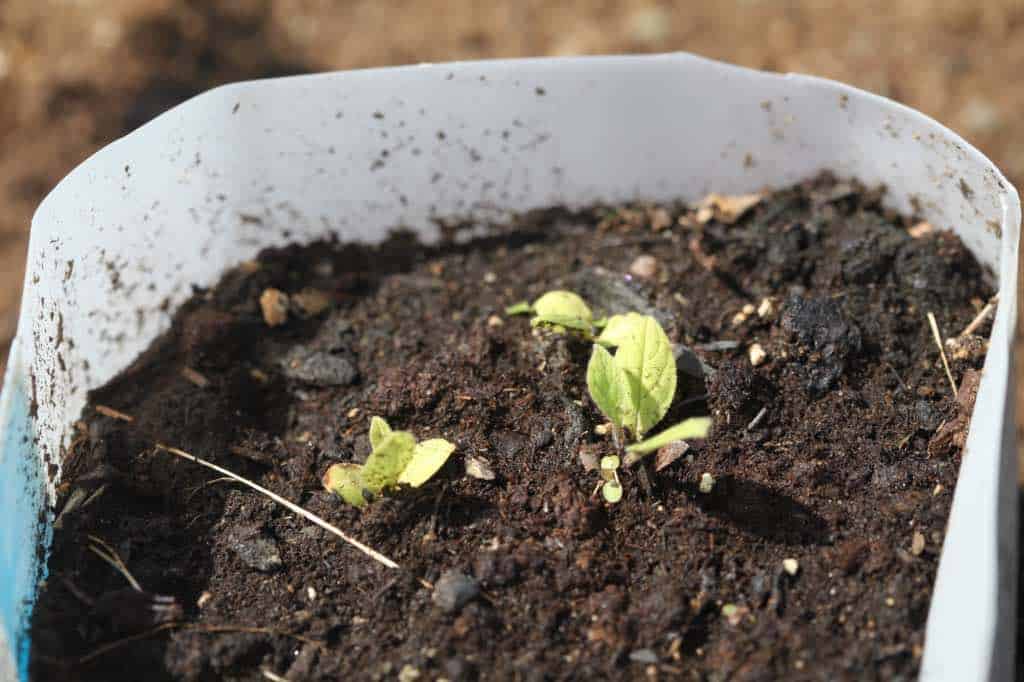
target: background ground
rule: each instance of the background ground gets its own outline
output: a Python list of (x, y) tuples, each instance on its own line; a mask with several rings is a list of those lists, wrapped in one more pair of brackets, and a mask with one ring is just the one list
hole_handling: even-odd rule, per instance
[[(859, 0), (680, 0), (660, 3), (649, 0), (564, 1), (532, 0), (223, 0), (0, 0), (0, 358), (14, 330), (30, 216), (37, 204), (62, 176), (91, 152), (177, 102), (218, 83), (262, 76), (413, 62), (494, 57), (686, 50), (756, 68), (813, 73), (845, 81), (909, 104), (951, 126), (993, 158), (1019, 188), (1024, 178), (1024, 80), (1024, 0)], [(1024, 381), (1018, 381), (1018, 404), (1024, 407)], [(1018, 375), (1024, 378), (1024, 354), (1018, 352)]]

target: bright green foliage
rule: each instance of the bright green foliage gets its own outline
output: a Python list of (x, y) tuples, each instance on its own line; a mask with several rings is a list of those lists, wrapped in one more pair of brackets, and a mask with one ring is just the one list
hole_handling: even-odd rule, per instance
[(621, 462), (619, 457), (615, 455), (604, 456), (600, 461), (600, 470), (602, 477), (608, 480), (613, 480), (619, 467)]
[(393, 431), (384, 419), (378, 416), (372, 416), (369, 434), (369, 438), (372, 449), (376, 449), (381, 441)]
[(622, 487), (620, 481), (615, 480), (605, 482), (602, 488), (602, 494), (604, 498), (608, 503), (613, 504), (617, 503), (621, 500), (623, 493)]
[(428, 481), (445, 463), (455, 449), (455, 445), (443, 439), (436, 438), (420, 442), (415, 446), (411, 460), (398, 478), (398, 483), (418, 487)]
[[(532, 324), (579, 330), (596, 342), (587, 367), (586, 381), (589, 393), (597, 407), (613, 423), (616, 447), (620, 448), (623, 428), (638, 440), (664, 418), (673, 401), (677, 385), (677, 369), (673, 347), (664, 330), (654, 317), (633, 312), (594, 319), (591, 310), (579, 296), (569, 291), (552, 291), (542, 295), (532, 306), (522, 303), (506, 309), (508, 314), (534, 313)], [(710, 418), (690, 418), (657, 435), (627, 447), (626, 466), (648, 453), (674, 441), (706, 437), (711, 425)], [(600, 472), (603, 479), (602, 492), (606, 502), (615, 503), (622, 499), (623, 490), (618, 474), (620, 457), (613, 455), (602, 458)], [(596, 339), (591, 335), (600, 330)]]
[(360, 508), (366, 504), (367, 494), (376, 495), (402, 485), (418, 487), (430, 480), (442, 467), (455, 449), (455, 445), (443, 439), (436, 438), (417, 443), (412, 434), (404, 431), (393, 431), (381, 417), (372, 417), (369, 437), (373, 450), (363, 466), (350, 463), (332, 465), (324, 475), (323, 484), (326, 489), (337, 494), (345, 501)]
[(621, 500), (623, 492), (617, 471), (621, 463), (620, 458), (616, 455), (609, 455), (604, 457), (600, 461), (600, 475), (606, 481), (602, 486), (602, 493), (605, 500), (611, 504), (614, 504)]
[(401, 474), (412, 459), (416, 442), (411, 433), (400, 431), (393, 431), (382, 439), (371, 453), (363, 467), (361, 474), (363, 486), (375, 494), (379, 494), (384, 488), (395, 486)]
[[(670, 342), (660, 325), (653, 317), (630, 313), (612, 316), (594, 348), (587, 372), (588, 390), (600, 410), (616, 425), (630, 430), (635, 436), (640, 437), (663, 418), (673, 400), (677, 381), (675, 359)], [(601, 345), (618, 346), (614, 357)]]
[(527, 301), (522, 301), (507, 307), (505, 310), (506, 315), (512, 316), (517, 315), (531, 314), (533, 312), (533, 308)]
[(337, 494), (346, 502), (359, 508), (366, 504), (366, 500), (362, 493), (363, 487), (360, 475), (361, 468), (358, 464), (348, 463), (337, 463), (330, 466), (323, 478), (324, 488)]
[(668, 410), (673, 400), (677, 380), (675, 359), (671, 344), (660, 324), (652, 317), (643, 315), (643, 321), (631, 326), (628, 338), (620, 344), (615, 355), (615, 362), (625, 373), (629, 390), (628, 408), (623, 413), (623, 425), (639, 437), (659, 422)]
[(534, 302), (533, 307), (534, 317), (531, 321), (531, 325), (552, 325), (590, 333), (593, 326), (593, 317), (590, 308), (579, 296), (572, 292), (559, 290), (554, 290), (546, 293)]
[(705, 438), (711, 427), (711, 419), (707, 417), (697, 417), (687, 419), (665, 430), (658, 434), (638, 443), (626, 447), (627, 452), (634, 453), (642, 455), (656, 450), (675, 441)]
[(623, 413), (629, 398), (625, 394), (629, 387), (625, 375), (612, 356), (602, 345), (594, 344), (592, 355), (587, 368), (587, 385), (590, 395), (601, 411), (612, 423), (619, 426), (623, 426)]
[(628, 342), (631, 337), (639, 334), (645, 317), (639, 313), (631, 312), (626, 314), (614, 315), (608, 318), (603, 330), (597, 339), (598, 343), (611, 347), (616, 347)]

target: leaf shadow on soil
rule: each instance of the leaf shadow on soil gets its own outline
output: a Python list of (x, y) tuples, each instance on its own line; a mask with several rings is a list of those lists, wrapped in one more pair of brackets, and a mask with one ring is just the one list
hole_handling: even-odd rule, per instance
[(697, 505), (707, 513), (724, 520), (742, 530), (774, 542), (793, 545), (818, 545), (829, 544), (829, 527), (826, 521), (809, 507), (760, 483), (731, 476), (725, 476), (717, 480), (711, 493), (705, 494), (698, 492), (696, 484), (690, 484), (686, 486)]

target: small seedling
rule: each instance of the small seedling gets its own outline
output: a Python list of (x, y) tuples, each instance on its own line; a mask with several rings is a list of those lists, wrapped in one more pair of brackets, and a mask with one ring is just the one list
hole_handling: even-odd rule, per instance
[[(630, 466), (647, 454), (674, 441), (706, 437), (712, 421), (705, 417), (687, 419), (644, 441), (643, 436), (662, 420), (672, 404), (677, 386), (677, 369), (672, 345), (662, 327), (654, 317), (632, 312), (595, 320), (589, 306), (576, 294), (566, 291), (552, 291), (541, 296), (532, 306), (524, 302), (507, 308), (508, 315), (533, 313), (532, 325), (548, 325), (557, 330), (572, 329), (595, 341), (586, 376), (588, 390), (594, 402), (611, 424), (617, 455), (606, 457), (602, 460), (603, 495), (609, 503), (621, 500), (622, 489), (617, 472), (621, 461), (619, 455), (625, 455), (624, 466)], [(628, 432), (635, 442), (626, 448), (623, 443)], [(599, 329), (599, 336), (592, 336)]]
[(326, 489), (337, 494), (346, 502), (360, 508), (375, 497), (402, 486), (419, 487), (431, 479), (442, 467), (455, 449), (455, 445), (443, 439), (438, 438), (417, 442), (410, 432), (392, 430), (384, 419), (374, 416), (371, 420), (369, 436), (372, 450), (365, 464), (339, 463), (332, 465), (323, 476), (323, 484)]
[(594, 331), (595, 323), (591, 310), (584, 300), (571, 291), (554, 290), (544, 294), (531, 305), (526, 302), (521, 302), (508, 307), (506, 311), (506, 315), (532, 314), (531, 325), (536, 327), (542, 326), (564, 333), (567, 329), (582, 333), (589, 338)]
[[(629, 313), (612, 316), (596, 341), (587, 370), (588, 389), (594, 402), (613, 425), (613, 431), (620, 442), (617, 430), (628, 430), (638, 442), (624, 449), (629, 453), (624, 464), (630, 465), (646, 454), (677, 440), (705, 437), (711, 425), (710, 419), (705, 417), (687, 419), (646, 440), (639, 440), (664, 417), (673, 401), (676, 388), (676, 366), (671, 344), (657, 320), (650, 316)], [(605, 347), (616, 348), (614, 356)]]
[(620, 465), (620, 459), (616, 454), (603, 457), (600, 461), (600, 474), (604, 482), (602, 486), (602, 494), (606, 501), (613, 504), (619, 502), (622, 496), (622, 488), (617, 471)]

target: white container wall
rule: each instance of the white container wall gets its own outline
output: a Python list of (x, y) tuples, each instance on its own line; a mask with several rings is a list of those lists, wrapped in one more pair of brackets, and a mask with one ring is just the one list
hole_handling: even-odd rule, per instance
[(681, 54), (659, 56), (523, 60), (429, 65), (319, 75), (231, 85), (198, 96), (103, 150), (76, 169), (46, 198), (34, 218), (21, 316), (0, 404), (0, 510), (0, 680), (24, 679), (30, 643), (26, 629), (37, 582), (43, 575), (39, 547), (48, 543), (47, 516), (63, 450), (89, 390), (109, 380), (170, 324), (164, 303), (173, 308), (187, 298), (193, 284), (211, 285), (223, 270), (271, 245), (336, 233), (344, 240), (376, 240), (397, 224), (436, 237), (430, 217), (472, 213), (487, 216), (558, 203), (577, 205), (599, 200), (699, 198), (708, 192), (737, 193), (792, 184), (824, 169), (888, 187), (891, 206), (909, 212), (913, 203), (937, 227), (954, 229), (978, 258), (998, 274), (1001, 299), (956, 493), (930, 614), (922, 675), (925, 680), (1008, 680), (1012, 674), (1016, 591), (1016, 473), (1010, 352), (1016, 309), (1020, 208), (1016, 192), (989, 161), (949, 130), (907, 107), (839, 84), (809, 77), (760, 73)]

